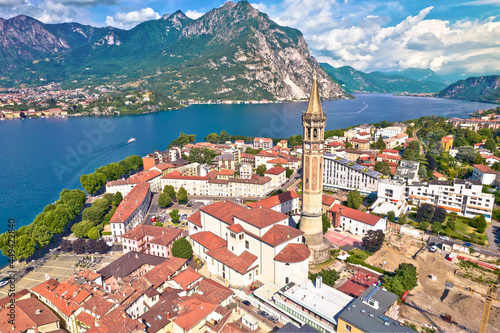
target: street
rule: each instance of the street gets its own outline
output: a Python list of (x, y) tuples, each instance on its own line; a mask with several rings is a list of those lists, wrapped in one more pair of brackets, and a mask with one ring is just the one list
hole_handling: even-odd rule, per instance
[(492, 223), (491, 227), (486, 230), (487, 235), (489, 243), (491, 250), (500, 252), (500, 222), (493, 220), (492, 219)]

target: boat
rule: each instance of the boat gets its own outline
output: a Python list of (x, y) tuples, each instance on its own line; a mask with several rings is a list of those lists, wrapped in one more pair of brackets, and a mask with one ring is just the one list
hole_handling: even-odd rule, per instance
[(136, 141), (136, 139), (134, 138), (132, 138), (128, 140), (128, 143), (131, 143)]

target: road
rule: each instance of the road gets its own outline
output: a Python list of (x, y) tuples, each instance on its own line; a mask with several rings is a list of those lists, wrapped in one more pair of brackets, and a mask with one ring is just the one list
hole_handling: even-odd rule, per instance
[(419, 137), (418, 138), (418, 133), (419, 129), (417, 129), (413, 131), (413, 137), (417, 139), (419, 141), (420, 145), (420, 155), (423, 156), (424, 156), (424, 151), (423, 144)]
[[(478, 244), (472, 244), (473, 248), (478, 252), (480, 252), (489, 255), (499, 256), (500, 254), (500, 250), (494, 248), (490, 248), (486, 246), (476, 245)], [(430, 236), (430, 242), (434, 242), (436, 244), (440, 244), (444, 241), (443, 240), (438, 238), (438, 236), (433, 235), (428, 232), (425, 233)], [(462, 245), (462, 244), (467, 243), (462, 241), (461, 241), (450, 238), (451, 239), (447, 240), (449, 242)], [(497, 240), (498, 238), (498, 233), (497, 235)]]
[(500, 222), (493, 220), (492, 219), (492, 223), (491, 227), (486, 230), (486, 231), (488, 238), (490, 248), (494, 251), (498, 251), (500, 254)]
[(245, 311), (249, 313), (253, 316), (261, 323), (262, 323), (270, 329), (274, 329), (272, 328), (277, 327), (282, 328), (280, 327), (284, 326), (281, 322), (275, 323), (274, 323), (268, 319), (256, 313), (260, 310), (255, 307), (251, 305), (250, 306), (244, 305), (240, 299), (238, 302), (241, 308)]
[(299, 169), (295, 171), (290, 178), (285, 184), (285, 185), (280, 188), (284, 191), (286, 191), (289, 186), (290, 186), (299, 179), (301, 178), (302, 174), (302, 169)]
[(153, 193), (153, 197), (147, 214), (144, 221), (143, 220), (143, 224), (152, 225), (151, 218), (158, 215), (159, 209), (158, 202), (158, 198), (159, 194), (157, 193)]

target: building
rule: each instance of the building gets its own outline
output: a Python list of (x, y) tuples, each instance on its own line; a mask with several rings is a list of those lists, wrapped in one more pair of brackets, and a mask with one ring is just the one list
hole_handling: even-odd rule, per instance
[(338, 141), (334, 141), (327, 144), (326, 145), (325, 152), (328, 153), (332, 154), (341, 149), (345, 147), (345, 143), (344, 145), (343, 143)]
[(282, 140), (278, 142), (277, 145), (278, 147), (283, 148), (288, 148), (288, 141), (286, 140)]
[(444, 150), (448, 152), (453, 146), (454, 141), (454, 137), (452, 136), (444, 136), (446, 137), (442, 137), (441, 142)]
[(302, 185), (303, 189), (300, 226), (300, 230), (304, 232), (305, 242), (313, 254), (310, 259), (312, 263), (320, 263), (326, 261), (329, 257), (329, 250), (330, 246), (328, 241), (324, 239), (322, 228), (322, 191), (324, 140), (324, 131), (326, 124), (326, 116), (322, 109), (320, 96), (316, 78), (316, 74), (314, 74), (313, 83), (310, 99), (306, 111), (302, 114), (303, 136), (303, 166)]
[(125, 254), (131, 251), (136, 252), (143, 252), (152, 255), (167, 258), (171, 258), (171, 249), (173, 242), (181, 237), (182, 231), (181, 229), (175, 229), (141, 224), (122, 235), (123, 253)]
[(306, 324), (300, 327), (296, 326), (290, 322), (289, 322), (277, 331), (275, 332), (278, 333), (314, 333), (321, 332), (310, 326), (311, 325)]
[(338, 323), (337, 332), (341, 333), (366, 332), (394, 333), (396, 332), (415, 333), (418, 332), (394, 319), (397, 310), (399, 297), (397, 295), (377, 286), (371, 286), (358, 298), (353, 301), (338, 314)]
[(376, 142), (381, 135), (383, 139), (385, 139), (394, 137), (397, 135), (403, 132), (401, 127), (397, 126), (390, 126), (392, 127), (387, 127), (382, 129), (378, 129), (375, 133), (374, 139)]
[(273, 187), (277, 188), (283, 186), (286, 182), (287, 179), (286, 174), (286, 168), (277, 166), (266, 170), (265, 174), (266, 176), (271, 178), (271, 183)]
[(409, 185), (410, 184), (419, 180), (418, 172), (419, 170), (419, 162), (406, 160), (401, 160), (400, 164), (397, 168), (396, 173), (394, 177), (394, 179), (406, 181)]
[(292, 281), (297, 282), (307, 278), (308, 270), (309, 249), (303, 244), (303, 232), (288, 225), (288, 216), (264, 207), (249, 208), (227, 201), (222, 201), (203, 207), (196, 213), (188, 219), (189, 227), (189, 232), (194, 253), (207, 262), (208, 271), (212, 274), (216, 274), (229, 281), (230, 285), (245, 286), (257, 280), (273, 283), (279, 285), (284, 285)]
[[(307, 279), (299, 283), (291, 283), (281, 288), (275, 288), (264, 285), (261, 289), (271, 289), (271, 305), (275, 307), (290, 317), (293, 323), (301, 326), (308, 325), (321, 332), (326, 333), (335, 332), (337, 327), (337, 322), (336, 317), (353, 299), (353, 298), (337, 290), (322, 283), (322, 278), (318, 277), (315, 282)], [(257, 290), (254, 295), (266, 303), (269, 297), (264, 296)]]
[(352, 145), (354, 149), (365, 150), (369, 149), (370, 147), (370, 140), (366, 139), (362, 139), (354, 138), (349, 141)]
[(483, 185), (492, 185), (495, 181), (495, 179), (498, 173), (489, 167), (485, 165), (479, 164), (474, 164), (471, 179), (475, 180), (479, 180)]
[(324, 214), (328, 212), (330, 208), (332, 208), (334, 204), (340, 204), (341, 202), (336, 198), (331, 196), (323, 195), (322, 196), (322, 213)]
[(126, 179), (122, 179), (114, 181), (110, 181), (106, 183), (106, 193), (114, 194), (119, 191), (123, 197), (127, 196), (134, 187), (141, 182), (145, 182), (150, 184), (150, 190), (154, 192), (160, 191), (161, 182), (161, 178), (162, 172), (154, 169), (157, 167), (153, 167), (153, 169), (148, 171), (143, 171), (133, 175)]
[(276, 159), (279, 157), (278, 154), (272, 152), (266, 151), (261, 151), (257, 154), (253, 156), (255, 156), (255, 167), (257, 167), (261, 165), (266, 165), (266, 163), (270, 160)]
[(234, 155), (233, 154), (225, 153), (227, 154), (222, 154), (214, 157), (212, 163), (216, 164), (219, 169), (219, 170), (224, 169), (226, 169), (235, 170), (236, 160)]
[(398, 216), (403, 213), (406, 213), (409, 208), (405, 197), (406, 183), (400, 180), (392, 180), (390, 181), (383, 181), (379, 182), (377, 194), (377, 200), (371, 205), (370, 209), (372, 213), (385, 215), (392, 211)]
[(263, 149), (269, 149), (273, 147), (273, 140), (270, 138), (255, 137), (253, 143), (253, 148), (256, 149), (262, 148)]
[(405, 133), (401, 133), (394, 136), (383, 140), (386, 145), (387, 149), (392, 149), (396, 147), (405, 145), (407, 139), (409, 138), (407, 134)]
[(406, 191), (405, 195), (406, 199), (418, 204), (425, 203), (438, 206), (443, 208), (450, 212), (455, 212), (462, 216), (473, 218), (479, 215), (484, 215), (487, 221), (491, 221), (492, 212), (494, 204), (494, 195), (482, 192), (482, 185), (480, 180), (469, 180), (455, 179), (452, 181), (444, 181), (432, 180), (429, 184), (413, 183), (406, 186)]
[(181, 151), (179, 147), (174, 147), (165, 151), (155, 150), (154, 152), (147, 155), (143, 157), (143, 166), (144, 170), (149, 170), (153, 167), (159, 164), (171, 164), (182, 156)]
[(381, 230), (385, 232), (387, 225), (387, 220), (378, 216), (366, 213), (341, 205), (335, 205), (328, 211), (331, 218), (332, 224), (335, 228), (340, 228), (345, 231), (349, 231), (353, 234), (360, 236), (364, 236), (367, 231), (372, 230)]
[(482, 119), (474, 118), (468, 119), (452, 118), (447, 120), (447, 122), (451, 122), (454, 128), (464, 128), (476, 132), (480, 129), (485, 128), (491, 128), (494, 132), (500, 128), (500, 119), (492, 119), (494, 120), (486, 119)]
[(357, 298), (363, 294), (369, 287), (378, 283), (380, 276), (381, 275), (373, 273), (373, 271), (369, 271), (359, 268), (356, 269), (359, 270), (340, 286), (336, 289), (352, 297)]
[(383, 176), (382, 174), (366, 167), (335, 155), (331, 154), (324, 154), (323, 187), (327, 189), (336, 189), (357, 190), (363, 193), (372, 193), (377, 191), (379, 181)]
[(246, 163), (244, 163), (240, 165), (239, 173), (240, 171), (240, 178), (246, 179), (250, 179), (252, 175), (253, 171), (252, 164)]
[(143, 222), (146, 216), (151, 200), (150, 184), (145, 182), (138, 184), (125, 196), (113, 215), (110, 221), (112, 235), (115, 241), (121, 241), (121, 235), (132, 229), (137, 225)]
[(151, 168), (150, 170), (155, 170), (161, 172), (162, 177), (163, 176), (169, 173), (175, 169), (175, 167), (171, 164), (166, 163), (164, 164), (158, 164)]
[(287, 191), (261, 200), (247, 205), (251, 208), (262, 207), (268, 208), (281, 213), (291, 216), (299, 212), (299, 195), (293, 191)]

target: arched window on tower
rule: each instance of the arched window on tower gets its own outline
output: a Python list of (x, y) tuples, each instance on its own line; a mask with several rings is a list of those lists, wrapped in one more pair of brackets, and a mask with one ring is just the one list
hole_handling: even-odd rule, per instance
[(311, 137), (311, 128), (308, 128), (307, 133), (307, 139), (310, 139)]
[(316, 141), (318, 138), (318, 133), (316, 127), (313, 132), (313, 137)]

